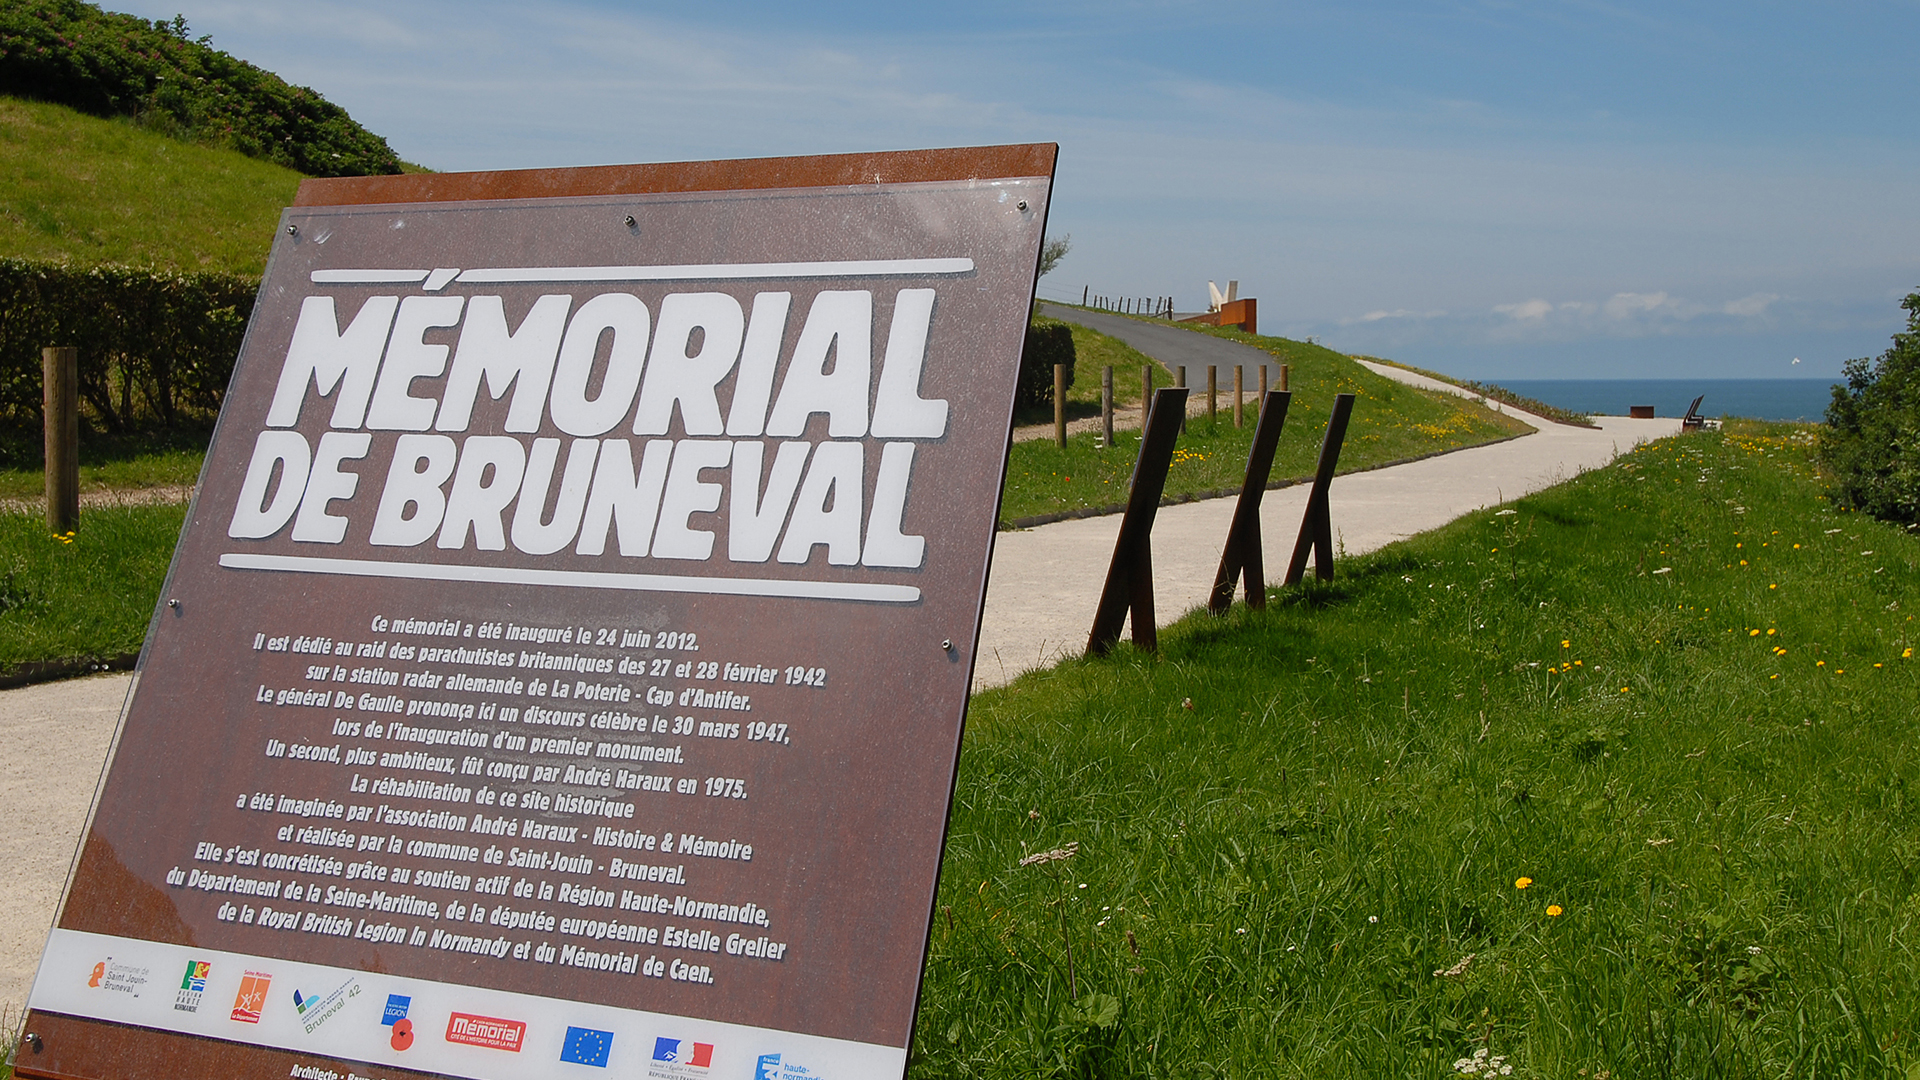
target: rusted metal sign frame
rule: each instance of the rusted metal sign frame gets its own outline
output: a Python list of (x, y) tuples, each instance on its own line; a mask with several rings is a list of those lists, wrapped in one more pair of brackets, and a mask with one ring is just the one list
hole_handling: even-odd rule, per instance
[[(450, 1075), (468, 1077), (606, 1075), (610, 1071), (699, 1079), (711, 1070), (712, 1076), (753, 1074), (766, 1077), (899, 1074), (904, 1067), (928, 931), (931, 924), (939, 851), (944, 845), (947, 809), (957, 768), (957, 751), (976, 644), (998, 500), (1003, 481), (1011, 426), (1011, 406), (1024, 321), (1020, 317), (1030, 306), (1057, 148), (1053, 144), (757, 160), (304, 181), (294, 207), (282, 220), (282, 229), (163, 599), (157, 609), (115, 744), (115, 762), (108, 766), (27, 1014), (27, 1029), (36, 1037), (23, 1044), (17, 1071), (23, 1076), (82, 1077), (126, 1073), (140, 1075), (190, 1075), (205, 1073), (229, 1077), (319, 1075), (332, 1063), (370, 1062), (379, 1076)], [(230, 733), (244, 727), (231, 713), (233, 702), (265, 702), (268, 707), (274, 695), (264, 683), (256, 697), (252, 686), (236, 687), (234, 683), (250, 679), (253, 673), (221, 672), (227, 653), (272, 657), (273, 646), (264, 634), (253, 635), (252, 649), (182, 637), (179, 627), (190, 626), (197, 616), (255, 620), (281, 619), (289, 611), (303, 608), (306, 594), (258, 594), (247, 592), (266, 578), (243, 576), (264, 569), (306, 574), (308, 593), (323, 594), (334, 582), (365, 582), (357, 594), (378, 605), (381, 597), (425, 594), (421, 589), (457, 592), (473, 579), (506, 582), (500, 587), (518, 599), (558, 584), (593, 592), (604, 610), (619, 597), (666, 597), (649, 602), (672, 606), (673, 598), (687, 593), (685, 575), (601, 574), (580, 569), (544, 570), (536, 566), (498, 567), (476, 578), (470, 564), (485, 562), (477, 522), (473, 530), (475, 554), (466, 553), (464, 531), (454, 545), (453, 565), (437, 566), (435, 558), (445, 563), (445, 556), (377, 564), (332, 559), (342, 565), (318, 571), (291, 565), (302, 560), (281, 555), (223, 555), (213, 561), (209, 546), (243, 548), (228, 538), (244, 538), (248, 535), (238, 524), (244, 515), (235, 507), (234, 492), (241, 488), (240, 471), (253, 475), (254, 467), (246, 467), (247, 452), (239, 441), (255, 434), (247, 425), (258, 421), (245, 415), (250, 407), (264, 410), (269, 397), (278, 402), (273, 375), (265, 365), (279, 366), (282, 356), (289, 356), (287, 338), (296, 332), (290, 303), (283, 295), (291, 279), (276, 275), (275, 262), (300, 249), (310, 264), (331, 237), (334, 247), (352, 246), (351, 232), (342, 224), (337, 232), (327, 229), (328, 222), (351, 223), (383, 214), (382, 234), (402, 239), (405, 235), (399, 231), (416, 226), (430, 229), (435, 220), (453, 223), (441, 235), (458, 237), (463, 244), (483, 244), (491, 241), (459, 230), (458, 220), (443, 215), (492, 210), (523, 216), (552, 211), (564, 218), (566, 214), (586, 213), (597, 227), (602, 209), (621, 205), (620, 199), (639, 198), (635, 206), (665, 207), (682, 216), (696, 214), (695, 220), (709, 220), (713, 234), (737, 247), (768, 243), (764, 230), (741, 236), (746, 226), (734, 230), (735, 235), (727, 235), (731, 220), (713, 210), (708, 219), (698, 219), (696, 212), (684, 208), (726, 201), (707, 197), (713, 193), (743, 193), (741, 198), (773, 200), (760, 208), (761, 216), (776, 215), (789, 205), (795, 214), (834, 200), (871, 194), (920, 202), (921, 209), (939, 209), (938, 199), (960, 200), (947, 207), (963, 221), (969, 208), (994, 203), (993, 220), (1012, 221), (1018, 226), (1020, 238), (1013, 248), (996, 249), (992, 259), (984, 262), (965, 258), (895, 259), (891, 262), (793, 262), (807, 257), (804, 249), (780, 254), (784, 262), (753, 261), (728, 263), (724, 258), (702, 262), (681, 256), (680, 262), (670, 268), (678, 276), (646, 278), (647, 266), (562, 267), (574, 276), (527, 278), (525, 250), (502, 250), (493, 260), (471, 259), (464, 270), (435, 270), (432, 260), (419, 270), (356, 271), (353, 280), (362, 291), (425, 290), (426, 294), (468, 281), (599, 281), (620, 282), (717, 280), (725, 282), (772, 281), (773, 284), (739, 288), (778, 288), (784, 277), (798, 274), (804, 287), (794, 291), (802, 296), (846, 278), (848, 274), (889, 275), (895, 280), (913, 280), (913, 274), (997, 274), (991, 301), (975, 298), (985, 292), (985, 283), (965, 294), (955, 292), (940, 300), (954, 312), (980, 311), (983, 303), (1002, 313), (1007, 326), (971, 324), (965, 333), (945, 339), (943, 357), (962, 356), (964, 369), (975, 382), (962, 386), (952, 371), (936, 372), (933, 358), (936, 346), (919, 345), (929, 359), (925, 370), (926, 399), (919, 389), (895, 384), (892, 400), (927, 406), (939, 391), (951, 398), (961, 426), (920, 444), (926, 457), (964, 453), (971, 467), (955, 491), (946, 493), (948, 506), (941, 507), (942, 494), (923, 495), (914, 503), (936, 526), (924, 528), (927, 547), (949, 543), (952, 533), (965, 532), (969, 539), (950, 541), (961, 555), (939, 569), (946, 582), (929, 572), (911, 585), (870, 584), (863, 566), (908, 566), (899, 557), (898, 538), (886, 541), (895, 545), (893, 561), (871, 559), (848, 570), (819, 574), (829, 580), (824, 593), (784, 569), (760, 580), (735, 570), (732, 580), (749, 580), (745, 591), (727, 586), (727, 574), (701, 579), (712, 598), (701, 602), (716, 611), (738, 611), (738, 596), (826, 596), (912, 614), (939, 607), (949, 620), (931, 632), (930, 665), (911, 659), (903, 664), (927, 666), (934, 678), (914, 679), (898, 672), (887, 680), (951, 686), (942, 703), (883, 689), (871, 700), (855, 694), (831, 710), (849, 718), (865, 712), (907, 718), (946, 717), (928, 730), (939, 746), (921, 746), (919, 756), (939, 765), (919, 790), (938, 797), (917, 800), (926, 804), (910, 815), (895, 814), (889, 823), (900, 830), (917, 830), (906, 843), (907, 831), (897, 837), (878, 833), (860, 838), (868, 847), (885, 848), (899, 838), (901, 851), (915, 851), (913, 884), (904, 888), (884, 875), (888, 865), (904, 865), (904, 857), (884, 855), (859, 860), (849, 882), (832, 882), (845, 874), (817, 874), (845, 858), (846, 844), (824, 854), (794, 848), (761, 852), (762, 856), (783, 855), (782, 859), (762, 860), (769, 864), (764, 872), (756, 870), (762, 882), (778, 879), (794, 890), (827, 886), (868, 889), (874, 906), (861, 908), (857, 919), (841, 908), (839, 915), (820, 912), (812, 915), (814, 929), (794, 928), (792, 946), (804, 953), (806, 934), (822, 930), (843, 936), (858, 931), (862, 942), (885, 940), (887, 952), (872, 952), (893, 966), (884, 980), (862, 977), (857, 972), (864, 959), (851, 956), (811, 981), (804, 991), (779, 992), (777, 979), (739, 980), (729, 989), (732, 1013), (719, 1016), (671, 1004), (634, 1012), (631, 1001), (604, 1004), (602, 988), (617, 985), (606, 980), (621, 969), (575, 963), (577, 971), (526, 965), (517, 976), (478, 974), (464, 979), (444, 964), (425, 975), (393, 970), (394, 956), (382, 954), (378, 942), (360, 949), (369, 958), (365, 961), (344, 960), (340, 950), (316, 958), (275, 960), (284, 950), (228, 947), (233, 943), (197, 921), (196, 909), (177, 906), (175, 900), (220, 896), (205, 891), (225, 889), (225, 884), (182, 889), (187, 874), (180, 866), (162, 883), (154, 869), (158, 858), (190, 863), (195, 860), (222, 861), (218, 846), (204, 855), (201, 851), (155, 855), (141, 850), (145, 835), (176, 837), (202, 828), (217, 831), (218, 821), (181, 824), (170, 808), (177, 803), (184, 804), (204, 796), (207, 785), (233, 783), (234, 770), (207, 759), (193, 760), (190, 753), (207, 753), (229, 741), (193, 730), (193, 724), (183, 724), (177, 731), (154, 725), (155, 709), (219, 719)], [(910, 302), (905, 292), (894, 301), (892, 337), (883, 322), (878, 322), (879, 342), (891, 357), (898, 345), (903, 355), (918, 356), (913, 335), (915, 315), (905, 313), (909, 307), (931, 322), (936, 337), (943, 331), (931, 297)], [(733, 618), (722, 622), (711, 637), (727, 642), (729, 635), (749, 632), (740, 628), (750, 622), (807, 631), (830, 645), (853, 633), (838, 619), (804, 619), (772, 614), (759, 620)], [(829, 821), (871, 815), (859, 791), (831, 792), (823, 807)], [(888, 650), (848, 643), (845, 680), (852, 689), (877, 685), (866, 683), (860, 668)], [(708, 840), (706, 837), (685, 850), (698, 857), (741, 859), (738, 843)], [(447, 1003), (432, 1004), (418, 994), (427, 991), (471, 991), (470, 1012), (449, 1011)], [(743, 708), (746, 695), (691, 686), (684, 693), (695, 692), (697, 709), (706, 698), (720, 703), (711, 706)], [(837, 429), (829, 432), (829, 418), (835, 413), (807, 413), (797, 422), (815, 438), (845, 438)], [(334, 428), (339, 428), (338, 409), (347, 392), (344, 375), (330, 385), (316, 370), (314, 384), (321, 396), (336, 394)], [(768, 999), (768, 993), (781, 1004), (778, 1016), (764, 1022), (737, 1002)], [(755, 903), (702, 905), (728, 912), (751, 931), (757, 909)], [(316, 518), (325, 521), (328, 509), (350, 508), (352, 485), (320, 501)], [(416, 1021), (420, 1048), (430, 1042), (459, 1043), (454, 1056), (434, 1059), (414, 1047)], [(367, 1000), (354, 1000), (365, 990), (370, 997), (382, 996), (376, 992), (383, 988), (414, 989), (414, 997), (395, 992), (386, 1001), (385, 1019)], [(862, 232), (860, 226), (835, 236), (842, 248), (877, 242), (873, 231)], [(701, 324), (703, 332), (685, 339), (687, 362), (705, 350), (714, 333)], [(806, 315), (797, 315), (784, 338), (774, 337), (775, 361), (783, 361), (793, 347), (793, 331)], [(880, 1054), (860, 1053), (862, 1025), (882, 1025), (886, 1030), (872, 1048)], [(767, 961), (780, 957), (751, 950), (768, 944), (763, 930), (759, 941), (743, 940), (740, 953)], [(286, 474), (275, 461), (262, 473), (262, 489), (252, 494), (264, 500), (274, 477)], [(691, 650), (687, 634), (678, 634), (679, 645), (662, 643), (675, 638), (663, 630), (651, 647)], [(266, 738), (266, 758), (287, 759), (287, 740)], [(881, 348), (874, 348), (873, 368), (879, 377), (879, 393), (885, 397), (889, 379), (882, 368)], [(164, 799), (129, 802), (128, 790), (175, 792)], [(272, 801), (249, 808), (244, 793), (237, 804), (230, 794), (219, 796), (236, 809), (272, 812)], [(315, 270), (311, 281), (322, 293), (341, 271)], [(938, 214), (894, 214), (894, 219), (948, 225)], [(498, 412), (506, 412), (507, 387), (488, 385)], [(651, 1017), (652, 1028), (642, 1030), (617, 1027), (632, 1016)], [(186, 980), (174, 985), (179, 978), (177, 960), (191, 953), (203, 978), (196, 984), (195, 962), (186, 962)], [(397, 394), (389, 395), (388, 406), (410, 400), (409, 381), (399, 381)], [(523, 227), (514, 242), (537, 249), (541, 237)], [(639, 239), (644, 225), (629, 211), (624, 234)], [(796, 227), (795, 234), (821, 236), (819, 217)], [(879, 483), (867, 472), (866, 491), (878, 514)], [(587, 361), (610, 369), (605, 336), (596, 337), (600, 359)], [(227, 865), (213, 878), (238, 880), (250, 872)], [(322, 408), (320, 420), (310, 420), (314, 405), (299, 416), (298, 425), (326, 425)], [(486, 487), (488, 475), (500, 477), (502, 470), (476, 471), (475, 484)], [(128, 1003), (143, 1000), (161, 1011), (149, 1016)], [(912, 246), (918, 233), (896, 235), (894, 246)], [(808, 1034), (820, 1025), (819, 1016), (829, 1016), (834, 1030)], [(801, 551), (799, 562), (807, 562), (827, 540)], [(489, 271), (489, 262), (520, 266), (520, 271)], [(263, 955), (275, 974), (250, 970)], [(662, 1047), (679, 1039), (684, 1048), (665, 1057)], [(301, 808), (326, 809), (323, 798), (301, 802)], [(262, 1035), (277, 1021), (288, 1037)], [(195, 1028), (178, 1010), (188, 1012), (206, 1021)], [(413, 325), (418, 338), (423, 327), (452, 326), (429, 321)], [(462, 646), (475, 637), (474, 623), (467, 623)], [(820, 742), (850, 737), (822, 730)], [(360, 488), (379, 495), (371, 474)], [(685, 983), (670, 984), (662, 978), (659, 988), (700, 983), (693, 975)], [(705, 243), (700, 237), (681, 239), (680, 247)], [(545, 528), (544, 513), (532, 517), (534, 529)], [(777, 703), (779, 696), (762, 686), (757, 692)], [(281, 502), (278, 493), (264, 507), (269, 514)], [(823, 498), (821, 509), (838, 506), (837, 497)], [(953, 529), (956, 514), (970, 524), (964, 529)], [(495, 932), (495, 928), (474, 931), (476, 941)], [(328, 329), (345, 339), (355, 332), (334, 327)], [(549, 481), (558, 476), (557, 462), (549, 461)], [(886, 637), (889, 646), (903, 639), (897, 630)], [(252, 741), (252, 761), (259, 762), (259, 741)], [(848, 1007), (831, 1006), (833, 1001), (851, 995)], [(208, 581), (226, 582), (226, 589), (207, 589)], [(323, 917), (330, 913), (324, 908), (308, 911), (308, 916)], [(638, 979), (622, 985), (645, 988), (649, 981)], [(896, 487), (903, 493), (907, 479), (896, 475)], [(484, 957), (459, 963), (484, 967)], [(774, 792), (787, 780), (774, 779), (768, 787)], [(531, 428), (515, 428), (510, 417), (506, 431), (533, 431)], [(510, 553), (527, 554), (534, 549), (516, 546)], [(684, 416), (661, 423), (691, 424)], [(335, 987), (329, 980), (346, 974), (346, 981)], [(337, 470), (350, 453), (335, 459), (332, 468)], [(297, 1032), (298, 1023), (310, 1023), (303, 1036)], [(870, 218), (856, 218), (856, 226), (872, 224)], [(296, 386), (295, 404), (307, 393)], [(715, 511), (719, 520), (727, 523), (726, 510)], [(872, 547), (872, 521), (868, 522), (868, 547)], [(583, 389), (592, 369), (580, 374)], [(839, 367), (823, 368), (821, 374), (830, 376)], [(241, 577), (220, 577), (222, 573), (243, 572)], [(448, 620), (458, 636), (459, 619)], [(227, 1002), (231, 999), (233, 1016), (229, 1023)], [(112, 844), (103, 838), (106, 833), (118, 837)], [(309, 871), (302, 861), (301, 871), (325, 874), (326, 870)], [(636, 637), (649, 636), (645, 630), (630, 632)], [(949, 315), (947, 327), (963, 315)], [(384, 336), (373, 344), (384, 351)], [(436, 954), (437, 963), (454, 953)], [(641, 434), (640, 422), (634, 421), (634, 434)], [(409, 505), (396, 512), (404, 520)], [(279, 812), (288, 813), (283, 795)], [(524, 959), (515, 944), (513, 958)], [(636, 949), (626, 960), (639, 961)], [(407, 251), (403, 239), (394, 250)], [(529, 1010), (516, 1017), (511, 1008)], [(350, 1020), (331, 1020), (337, 1012)], [(495, 528), (505, 520), (495, 513)], [(224, 861), (235, 862), (230, 848)], [(801, 670), (802, 685), (811, 676)], [(397, 958), (406, 959), (409, 955), (403, 948)], [(305, 269), (298, 284), (305, 289)], [(255, 466), (262, 460), (255, 446)], [(520, 974), (533, 976), (522, 985)], [(370, 283), (399, 282), (392, 287)], [(224, 441), (221, 434), (239, 430)], [(624, 545), (626, 533), (615, 530)], [(908, 736), (888, 734), (889, 741)], [(684, 402), (669, 406), (684, 411)], [(372, 517), (371, 505), (360, 507)], [(294, 1022), (292, 1015), (297, 1011), (303, 1019)], [(898, 340), (906, 326), (904, 346)], [(309, 679), (320, 665), (309, 667)], [(872, 432), (874, 439), (890, 436)], [(387, 473), (390, 482), (399, 472)], [(129, 805), (139, 806), (130, 816)], [(911, 467), (911, 455), (902, 454)]]
[(1209, 600), (1209, 611), (1216, 615), (1225, 613), (1231, 605), (1236, 579), (1243, 579), (1248, 607), (1259, 609), (1265, 606), (1263, 548), (1259, 512), (1278, 442), (1290, 403), (1291, 391), (1268, 391), (1260, 403), (1256, 428), (1250, 449), (1243, 483), (1224, 547), (1221, 561)]
[(1303, 579), (1307, 557), (1311, 554), (1314, 560), (1316, 576), (1324, 581), (1333, 579), (1333, 553), (1330, 517), (1329, 490), (1355, 400), (1355, 394), (1337, 394), (1323, 442), (1301, 528), (1285, 581), (1288, 586), (1298, 584)]

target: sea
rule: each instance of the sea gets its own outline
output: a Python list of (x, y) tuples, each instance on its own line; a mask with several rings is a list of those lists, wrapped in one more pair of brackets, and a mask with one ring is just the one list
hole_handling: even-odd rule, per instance
[(1742, 417), (1750, 419), (1821, 422), (1830, 401), (1835, 379), (1645, 379), (1497, 380), (1498, 384), (1522, 395), (1575, 412), (1625, 416), (1634, 405), (1653, 405), (1659, 417), (1682, 417), (1695, 397), (1704, 395), (1699, 412), (1706, 417)]

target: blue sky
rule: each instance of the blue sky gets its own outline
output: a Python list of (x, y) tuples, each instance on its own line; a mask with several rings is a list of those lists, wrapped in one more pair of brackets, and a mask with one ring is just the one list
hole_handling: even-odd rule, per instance
[(1920, 287), (1920, 112), (1915, 108), (1910, 47), (1920, 36), (1920, 2), (1794, 4), (1543, 2), (1370, 3), (1074, 2), (944, 4), (640, 4), (595, 0), (369, 2), (365, 0), (108, 0), (147, 18), (185, 13), (196, 35), (338, 101), (409, 159), (445, 171), (1049, 141), (1062, 145), (1050, 231), (1073, 236), (1072, 254), (1040, 284), (1042, 296), (1172, 295), (1183, 310), (1205, 303), (1206, 281), (1234, 278), (1260, 302), (1261, 329), (1477, 378), (1833, 376), (1847, 357), (1878, 354), (1902, 322), (1897, 300)]

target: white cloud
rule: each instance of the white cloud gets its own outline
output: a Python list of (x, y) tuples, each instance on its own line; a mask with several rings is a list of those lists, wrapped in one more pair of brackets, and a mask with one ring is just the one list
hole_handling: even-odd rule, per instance
[(1603, 308), (1607, 315), (1616, 319), (1625, 319), (1639, 314), (1655, 312), (1676, 307), (1666, 291), (1651, 293), (1641, 293), (1623, 292), (1617, 293), (1604, 304)]
[(1724, 304), (1722, 310), (1725, 314), (1734, 316), (1751, 317), (1763, 315), (1770, 304), (1781, 299), (1777, 293), (1755, 293)]
[(1517, 321), (1541, 320), (1554, 310), (1554, 305), (1543, 299), (1533, 299), (1523, 303), (1515, 304), (1496, 305), (1493, 309), (1496, 313), (1504, 314)]
[(1360, 316), (1341, 320), (1343, 325), (1351, 325), (1357, 323), (1373, 323), (1385, 320), (1406, 319), (1431, 319), (1444, 317), (1449, 313), (1444, 310), (1414, 311), (1406, 309), (1397, 309), (1392, 311), (1382, 310), (1375, 310)]

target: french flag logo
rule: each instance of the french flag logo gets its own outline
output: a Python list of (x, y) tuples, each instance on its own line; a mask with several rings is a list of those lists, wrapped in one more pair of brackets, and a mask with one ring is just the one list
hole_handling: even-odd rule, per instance
[(701, 1068), (710, 1068), (713, 1044), (695, 1042), (689, 1043), (679, 1039), (657, 1037), (655, 1049), (652, 1056), (654, 1061), (680, 1064)]

